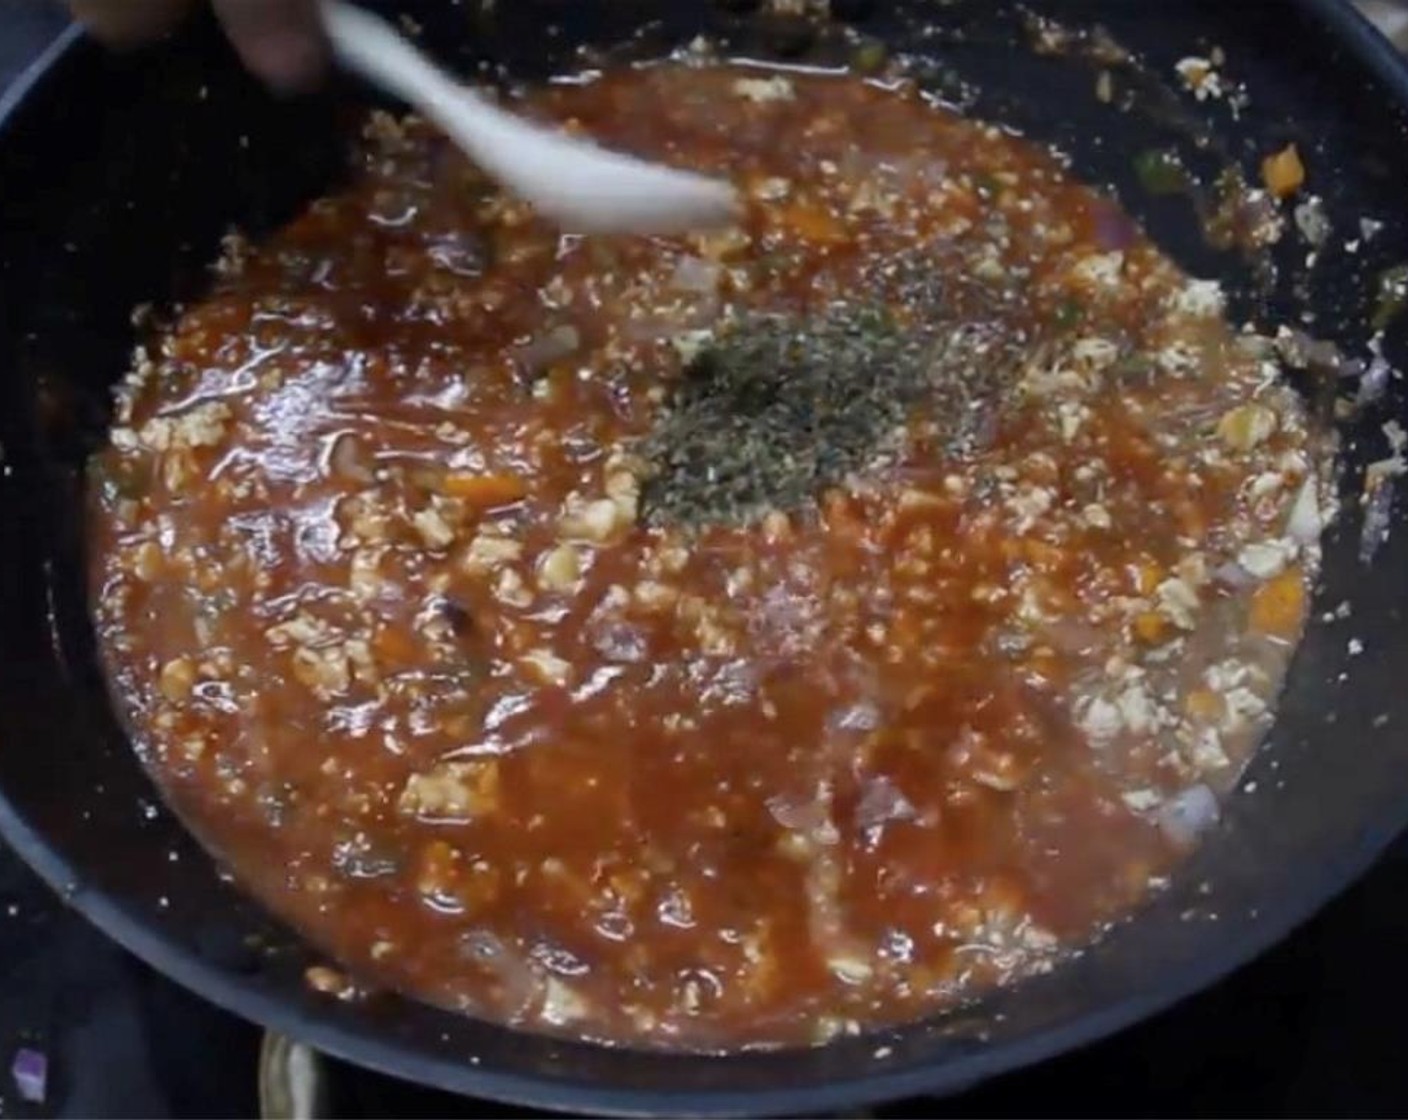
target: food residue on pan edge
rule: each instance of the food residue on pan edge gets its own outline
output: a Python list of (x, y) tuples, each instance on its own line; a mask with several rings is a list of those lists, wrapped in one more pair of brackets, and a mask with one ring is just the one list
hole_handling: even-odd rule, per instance
[[(563, 237), (493, 191), (421, 124), (373, 120), (360, 181), (259, 246), (232, 238), (214, 292), (160, 330), (122, 391), (111, 449), (95, 462), (95, 589), (107, 662), (144, 756), (171, 802), (249, 887), (359, 976), (453, 1007), (539, 1029), (656, 1045), (712, 1048), (811, 1040), (922, 1015), (1056, 963), (1148, 895), (1208, 826), (1260, 735), (1304, 622), (1322, 522), (1320, 446), (1274, 358), (1274, 343), (1228, 329), (1217, 285), (1185, 277), (1121, 212), (1031, 145), (928, 104), (910, 89), (751, 68), (655, 66), (537, 92), (536, 106), (622, 147), (737, 176), (751, 201), (738, 229), (667, 242)], [(736, 482), (739, 501), (721, 501), (698, 475)], [(864, 395), (876, 385), (903, 388), (903, 408)], [(830, 337), (848, 365), (829, 365), (813, 342)], [(767, 424), (739, 432), (736, 400)]]

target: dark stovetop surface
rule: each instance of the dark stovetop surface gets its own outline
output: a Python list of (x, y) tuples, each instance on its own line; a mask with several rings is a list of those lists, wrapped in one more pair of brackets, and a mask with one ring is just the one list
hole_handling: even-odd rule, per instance
[[(1400, 1006), (1408, 979), (1408, 845), (1402, 842), (1371, 874), (1285, 943), (1220, 986), (1109, 1042), (995, 1083), (941, 1106), (945, 1112), (970, 1115), (1402, 1115), (1408, 1112), (1408, 1063), (1402, 1056), (1405, 1034)], [(259, 1031), (210, 1007), (160, 977), (117, 948), (60, 903), (9, 851), (0, 846), (0, 1116), (246, 1116), (256, 1114)], [(503, 1115), (497, 1107), (427, 1092), (333, 1063), (330, 1067), (330, 1107), (335, 1116)], [(57, 30), (57, 13), (36, 0), (0, 0), (0, 90)], [(22, 1046), (48, 1055), (47, 1099), (40, 1105), (22, 1100), (10, 1075), (12, 1056)], [(919, 1100), (879, 1109), (884, 1116), (930, 1115), (934, 1107)]]

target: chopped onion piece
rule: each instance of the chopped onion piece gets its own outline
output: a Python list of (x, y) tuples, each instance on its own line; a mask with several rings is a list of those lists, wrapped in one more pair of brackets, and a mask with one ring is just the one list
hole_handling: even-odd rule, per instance
[(1261, 582), (1258, 578), (1237, 563), (1230, 561), (1219, 566), (1213, 573), (1214, 579), (1225, 586), (1237, 590), (1244, 590), (1255, 586)]
[(1092, 649), (1099, 648), (1104, 636), (1086, 620), (1074, 618), (1057, 618), (1041, 628), (1042, 635), (1057, 650), (1078, 655), (1084, 655)]
[(855, 811), (857, 828), (865, 829), (893, 821), (910, 819), (916, 815), (914, 807), (888, 777), (880, 775), (865, 779), (863, 793)]
[(670, 285), (675, 289), (681, 291), (706, 293), (716, 290), (722, 271), (721, 265), (692, 256), (682, 256), (678, 262)]
[(852, 731), (872, 731), (880, 727), (880, 713), (878, 707), (871, 701), (861, 701), (832, 713), (827, 722), (833, 730)]
[(1219, 805), (1215, 794), (1207, 785), (1200, 784), (1185, 789), (1168, 800), (1159, 808), (1155, 816), (1160, 827), (1171, 840), (1180, 845), (1191, 845), (1219, 821), (1220, 815)]
[(16, 1053), (11, 1066), (12, 1077), (21, 1098), (28, 1103), (41, 1104), (45, 1101), (47, 1088), (47, 1058), (44, 1053), (30, 1048), (20, 1048)]
[(366, 484), (375, 481), (371, 467), (372, 457), (365, 445), (356, 435), (344, 432), (336, 436), (328, 460), (332, 472), (341, 478)]
[(1365, 563), (1371, 562), (1380, 547), (1386, 540), (1391, 523), (1395, 487), (1385, 478), (1369, 491), (1365, 504), (1365, 511), (1360, 540), (1360, 560)]
[(826, 802), (818, 796), (795, 798), (778, 795), (768, 799), (767, 806), (774, 819), (784, 828), (798, 832), (811, 833), (823, 830), (829, 822), (829, 811)]
[(1095, 207), (1093, 224), (1096, 244), (1102, 251), (1125, 250), (1133, 246), (1138, 237), (1138, 230), (1133, 221), (1117, 204), (1102, 199)]
[(1361, 377), (1355, 399), (1356, 405), (1363, 406), (1378, 400), (1386, 391), (1393, 369), (1383, 357), (1375, 355), (1368, 364), (1368, 368)]
[(517, 1013), (523, 1013), (538, 996), (542, 985), (531, 964), (488, 928), (473, 928), (460, 937), (460, 950), (465, 960), (490, 975), (498, 985), (501, 997), (507, 1006), (513, 1007)]
[(626, 341), (644, 343), (675, 338), (687, 332), (706, 328), (717, 318), (718, 306), (718, 297), (708, 295), (687, 301), (690, 305), (668, 315), (652, 315), (646, 318), (626, 320), (621, 330), (621, 335)]
[(581, 343), (580, 334), (575, 326), (564, 324), (549, 329), (520, 348), (517, 355), (520, 361), (531, 370), (539, 370), (576, 352)]
[(1310, 544), (1319, 539), (1322, 529), (1322, 521), (1315, 478), (1313, 474), (1306, 478), (1295, 500), (1288, 519), (1286, 532), (1289, 537), (1300, 544)]

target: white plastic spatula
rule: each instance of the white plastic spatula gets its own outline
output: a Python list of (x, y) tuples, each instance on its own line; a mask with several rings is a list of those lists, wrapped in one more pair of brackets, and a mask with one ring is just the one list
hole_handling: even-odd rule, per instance
[(681, 232), (727, 223), (735, 214), (738, 200), (734, 189), (727, 183), (603, 150), (592, 143), (523, 120), (492, 105), (440, 69), (384, 20), (341, 0), (321, 0), (322, 14), (333, 49), (343, 64), (405, 101), (444, 130), (471, 159), (500, 183), (572, 232), (662, 233)]

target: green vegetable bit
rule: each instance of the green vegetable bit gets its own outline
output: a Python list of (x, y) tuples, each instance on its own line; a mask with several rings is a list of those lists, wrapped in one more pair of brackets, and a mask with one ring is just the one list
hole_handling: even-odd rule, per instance
[(1388, 269), (1380, 275), (1374, 308), (1370, 320), (1371, 329), (1376, 333), (1386, 330), (1408, 307), (1408, 263)]
[(1002, 186), (996, 175), (990, 172), (978, 172), (973, 177), (974, 188), (981, 199), (988, 202), (995, 200), (1001, 192)]
[(852, 68), (857, 72), (863, 74), (874, 74), (879, 72), (888, 62), (888, 49), (885, 43), (877, 39), (866, 39), (858, 44), (852, 56)]
[(1057, 325), (1064, 329), (1076, 326), (1083, 320), (1085, 312), (1081, 303), (1073, 298), (1067, 298), (1060, 303), (1055, 310), (1054, 319)]
[(149, 489), (151, 477), (151, 464), (145, 457), (125, 456), (109, 449), (92, 457), (87, 464), (88, 485), (96, 491), (102, 501), (109, 504), (125, 500), (138, 500), (146, 496)]
[(1149, 193), (1156, 196), (1165, 196), (1185, 192), (1190, 186), (1189, 174), (1176, 153), (1160, 149), (1152, 149), (1140, 153), (1134, 160), (1134, 169), (1143, 188)]

